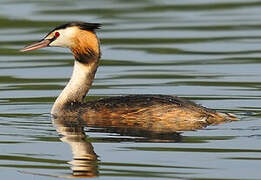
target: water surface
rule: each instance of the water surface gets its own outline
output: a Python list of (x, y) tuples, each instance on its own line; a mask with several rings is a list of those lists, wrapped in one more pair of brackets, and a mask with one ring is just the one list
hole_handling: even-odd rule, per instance
[[(0, 141), (0, 168), (1, 176), (7, 179), (47, 179), (72, 177), (74, 171), (74, 175), (96, 177), (103, 179), (186, 179), (192, 180), (207, 179), (261, 179), (259, 170), (261, 147), (260, 102), (261, 50), (260, 12), (261, 2), (252, 0), (246, 1), (235, 0), (223, 1), (198, 0), (178, 1), (167, 0), (155, 1), (150, 0), (140, 1), (103, 0), (97, 1), (47, 1), (43, 0), (33, 1), (1, 0), (0, 13)], [(133, 94), (146, 94), (150, 93), (176, 95), (195, 101), (200, 104), (222, 111), (236, 113), (242, 121), (207, 127), (203, 130), (182, 133), (178, 138), (174, 136), (172, 142), (156, 142), (137, 136), (123, 135), (118, 133), (87, 127), (77, 124), (56, 123), (54, 127), (49, 113), (52, 105), (71, 75), (73, 62), (73, 58), (68, 49), (50, 48), (28, 53), (21, 53), (17, 50), (32, 42), (40, 39), (54, 27), (62, 23), (74, 20), (104, 23), (98, 34), (102, 44), (102, 59), (92, 88), (87, 99), (94, 99), (106, 96)], [(83, 151), (76, 153), (72, 147), (76, 146)]]

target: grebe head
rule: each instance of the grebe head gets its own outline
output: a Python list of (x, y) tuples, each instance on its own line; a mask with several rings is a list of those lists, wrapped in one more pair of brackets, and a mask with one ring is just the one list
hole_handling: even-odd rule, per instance
[(77, 57), (81, 57), (85, 55), (89, 56), (92, 55), (100, 55), (99, 42), (98, 38), (96, 37), (95, 30), (100, 28), (101, 24), (95, 23), (76, 22), (73, 22), (65, 24), (59, 26), (55, 28), (46, 35), (44, 39), (43, 39), (38, 42), (32, 44), (21, 49), (22, 52), (35, 50), (38, 49), (50, 46), (63, 47), (70, 48), (75, 56), (77, 59)]

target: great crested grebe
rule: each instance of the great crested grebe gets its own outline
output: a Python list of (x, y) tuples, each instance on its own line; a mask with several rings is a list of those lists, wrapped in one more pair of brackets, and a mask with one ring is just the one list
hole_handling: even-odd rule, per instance
[(24, 52), (50, 46), (65, 47), (71, 50), (75, 58), (73, 74), (69, 82), (56, 100), (52, 108), (51, 113), (54, 117), (65, 116), (76, 116), (86, 122), (95, 126), (102, 125), (108, 127), (123, 127), (156, 132), (169, 132), (199, 129), (212, 124), (217, 124), (229, 121), (237, 120), (235, 115), (228, 113), (221, 113), (214, 110), (203, 107), (192, 102), (175, 96), (161, 95), (132, 95), (116, 97), (112, 97), (89, 102), (84, 102), (84, 98), (90, 88), (94, 78), (98, 65), (101, 54), (99, 40), (96, 35), (95, 31), (100, 28), (100, 24), (96, 23), (72, 22), (57, 27), (48, 33), (46, 37), (38, 42), (32, 44), (20, 50)]

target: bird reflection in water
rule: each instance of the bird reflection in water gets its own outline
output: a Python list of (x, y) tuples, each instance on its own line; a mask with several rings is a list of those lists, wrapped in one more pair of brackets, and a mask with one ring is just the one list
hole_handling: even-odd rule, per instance
[(53, 123), (60, 137), (60, 140), (70, 145), (72, 151), (73, 157), (72, 161), (68, 162), (73, 166), (71, 168), (73, 177), (94, 177), (98, 175), (98, 157), (94, 151), (94, 149), (92, 145), (87, 139), (86, 135), (84, 131), (84, 126), (78, 121), (74, 119), (67, 118), (67, 119), (60, 118), (58, 119), (53, 119)]
[[(60, 137), (60, 140), (70, 145), (73, 156), (73, 160), (68, 163), (72, 165), (72, 177), (93, 177), (98, 176), (98, 156), (95, 152), (93, 147), (91, 143), (89, 142), (84, 130), (84, 127), (89, 127), (88, 132), (103, 132), (116, 134), (117, 138), (109, 136), (99, 139), (94, 137), (94, 141), (96, 140), (110, 142), (148, 142), (178, 142), (182, 141), (182, 136), (178, 133), (156, 133), (152, 131), (148, 130), (141, 130), (132, 128), (124, 127), (110, 127), (106, 126), (106, 123), (102, 126), (101, 122), (103, 122), (106, 120), (96, 119), (96, 126), (90, 125), (93, 120), (91, 119), (89, 120), (90, 124), (88, 124), (84, 121), (78, 118), (74, 117), (52, 117), (53, 123)], [(98, 121), (101, 124), (97, 124)]]

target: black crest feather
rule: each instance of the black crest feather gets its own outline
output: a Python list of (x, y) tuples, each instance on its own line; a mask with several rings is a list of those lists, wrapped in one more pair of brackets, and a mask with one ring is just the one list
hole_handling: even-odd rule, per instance
[(59, 26), (57, 26), (54, 30), (53, 28), (52, 32), (56, 30), (63, 29), (67, 29), (65, 28), (76, 26), (83, 30), (95, 31), (95, 30), (100, 28), (101, 26), (101, 24), (99, 23), (94, 23), (78, 22), (68, 22), (70, 23), (63, 24)]

